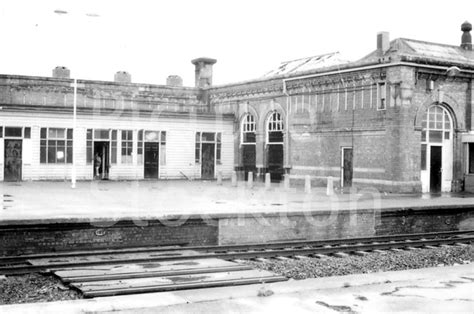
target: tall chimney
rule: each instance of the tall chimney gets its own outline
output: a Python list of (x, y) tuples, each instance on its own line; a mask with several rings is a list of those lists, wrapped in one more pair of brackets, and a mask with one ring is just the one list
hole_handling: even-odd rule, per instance
[(114, 81), (120, 83), (131, 83), (131, 74), (125, 71), (119, 71), (115, 73), (114, 77)]
[(69, 79), (70, 77), (70, 71), (67, 67), (63, 66), (58, 66), (53, 69), (52, 74), (53, 78), (62, 78)]
[(377, 33), (377, 50), (383, 54), (388, 51), (390, 47), (389, 36), (389, 32), (381, 32)]
[(217, 61), (216, 59), (208, 58), (198, 58), (191, 61), (195, 66), (195, 86), (203, 88), (203, 87), (207, 87), (212, 85), (212, 80), (213, 72), (212, 70), (213, 66)]
[(471, 24), (467, 21), (461, 25), (461, 29), (463, 32), (461, 40), (461, 48), (467, 50), (472, 50), (472, 40), (470, 32), (472, 29), (472, 24)]

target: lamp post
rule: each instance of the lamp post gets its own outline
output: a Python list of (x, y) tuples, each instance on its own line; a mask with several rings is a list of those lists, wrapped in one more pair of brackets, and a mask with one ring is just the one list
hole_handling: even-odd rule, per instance
[[(76, 160), (75, 155), (77, 155), (77, 146), (76, 144), (77, 140), (75, 139), (77, 132), (77, 89), (78, 85), (77, 82), (77, 78), (74, 78), (73, 81), (73, 134), (72, 144), (73, 152), (72, 164), (71, 175), (71, 188), (76, 188)], [(68, 11), (62, 10), (55, 10), (54, 13), (60, 15), (64, 15), (69, 14)], [(100, 15), (93, 13), (87, 13), (86, 16), (91, 17), (100, 17)]]
[(76, 142), (77, 142), (74, 138), (76, 137), (77, 117), (77, 80), (78, 79), (74, 78), (73, 86), (74, 90), (73, 95), (73, 137), (72, 145), (73, 151), (72, 165), (71, 180), (71, 188), (75, 189), (76, 185), (76, 159), (74, 155), (77, 154), (76, 151)]

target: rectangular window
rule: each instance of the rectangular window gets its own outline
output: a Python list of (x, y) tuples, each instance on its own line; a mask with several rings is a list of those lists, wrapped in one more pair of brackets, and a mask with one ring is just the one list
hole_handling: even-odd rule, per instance
[(108, 140), (109, 138), (109, 130), (107, 129), (95, 129), (94, 132), (94, 139), (99, 139)]
[(205, 142), (214, 142), (215, 140), (215, 134), (213, 133), (202, 133), (202, 141)]
[(91, 129), (87, 129), (86, 138), (87, 139), (86, 146), (86, 161), (88, 164), (92, 163), (93, 155), (93, 147), (92, 149), (93, 142), (92, 133), (93, 135), (93, 130)]
[(432, 143), (442, 143), (443, 139), (443, 131), (438, 131), (430, 130), (429, 133), (429, 141)]
[(377, 110), (385, 110), (386, 108), (386, 85), (383, 81), (382, 83), (378, 83), (378, 95)]
[(22, 127), (5, 127), (5, 137), (22, 137)]
[(40, 133), (41, 138), (40, 141), (40, 163), (72, 163), (73, 159), (73, 129), (49, 128), (41, 128)]
[(31, 137), (31, 128), (29, 127), (25, 127), (24, 130), (24, 138), (26, 139), (30, 139)]
[(421, 147), (421, 170), (426, 170), (427, 164), (426, 160), (427, 160), (426, 152), (427, 150), (427, 146), (426, 144), (422, 144)]
[(221, 141), (222, 134), (218, 132), (216, 133), (205, 133), (198, 132), (196, 133), (195, 144), (195, 163), (199, 163), (201, 162), (202, 154), (202, 143), (206, 142), (209, 143), (214, 143), (215, 145), (215, 157), (216, 163), (220, 164), (221, 162), (221, 157), (222, 139)]
[(216, 139), (217, 137), (216, 146), (216, 161), (219, 165), (221, 162), (221, 133), (217, 133)]
[(0, 138), (3, 138), (3, 127), (0, 127)]
[(159, 131), (145, 131), (145, 140), (148, 142), (155, 142), (159, 141)]
[(142, 164), (143, 162), (143, 135), (144, 131), (139, 129), (137, 137), (137, 162), (138, 164)]
[(256, 143), (256, 134), (253, 132), (247, 132), (243, 133), (243, 143)]
[(468, 146), (468, 159), (469, 157), (468, 164), (468, 173), (473, 174), (474, 174), (474, 143), (469, 143)]
[(160, 155), (160, 165), (166, 165), (166, 131), (162, 131), (161, 133), (161, 137), (160, 146), (161, 144), (160, 152), (159, 157)]
[(199, 132), (196, 133), (195, 148), (195, 163), (200, 163), (200, 159), (201, 141), (201, 133)]
[(121, 143), (122, 143), (121, 153), (122, 159), (122, 163), (132, 163), (133, 140), (133, 131), (131, 130), (122, 130), (122, 139)]
[(111, 162), (112, 164), (116, 164), (117, 162), (117, 130), (112, 130), (111, 133)]

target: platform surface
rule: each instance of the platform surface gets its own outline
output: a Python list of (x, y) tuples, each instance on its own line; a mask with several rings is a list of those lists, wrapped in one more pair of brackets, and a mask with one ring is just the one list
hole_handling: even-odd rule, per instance
[(259, 213), (270, 213), (339, 210), (404, 208), (436, 208), (444, 206), (457, 207), (474, 205), (474, 194), (442, 194), (436, 195), (392, 194), (380, 193), (373, 189), (360, 190), (352, 194), (335, 194), (331, 196), (326, 196), (326, 188), (313, 188), (309, 194), (304, 192), (303, 187), (284, 189), (281, 184), (273, 184), (269, 190), (261, 183), (256, 183), (253, 188), (248, 188), (244, 181), (236, 187), (232, 187), (230, 181), (224, 181), (222, 185), (217, 185), (216, 181), (104, 181), (78, 182), (75, 189), (71, 188), (71, 182), (36, 182), (0, 183), (0, 193), (3, 206), (0, 211), (0, 225), (9, 224), (16, 221), (22, 223), (55, 222), (76, 222), (106, 219), (117, 220), (127, 218), (151, 219), (179, 215), (195, 216), (204, 215), (229, 215)]
[(0, 306), (0, 312), (5, 313), (153, 313), (342, 313), (375, 313), (398, 312), (421, 313), (474, 313), (474, 264), (457, 266), (428, 268), (413, 270), (384, 272), (300, 280), (292, 280), (285, 282), (242, 286), (141, 294), (137, 295), (96, 298), (96, 299), (10, 305)]

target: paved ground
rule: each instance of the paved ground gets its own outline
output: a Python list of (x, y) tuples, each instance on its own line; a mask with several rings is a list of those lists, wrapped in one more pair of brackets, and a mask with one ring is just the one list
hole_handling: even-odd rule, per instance
[(0, 183), (0, 195), (3, 195), (3, 207), (0, 211), (0, 224), (13, 220), (21, 220), (25, 223), (29, 220), (76, 220), (108, 218), (106, 219), (118, 219), (128, 217), (148, 218), (187, 214), (236, 214), (262, 212), (310, 211), (367, 208), (392, 208), (442, 206), (461, 206), (474, 204), (474, 194), (409, 195), (385, 194), (369, 189), (360, 191), (356, 194), (337, 194), (327, 197), (325, 188), (313, 188), (310, 194), (304, 192), (302, 187), (285, 190), (281, 185), (275, 184), (268, 190), (261, 183), (249, 189), (244, 182), (239, 182), (239, 187), (232, 187), (230, 182), (225, 180), (221, 187), (214, 181), (127, 181), (123, 182), (109, 181), (95, 181), (91, 182), (78, 182), (77, 187), (72, 189), (69, 182), (38, 182)]
[(429, 268), (424, 269), (322, 278), (257, 285), (145, 294), (137, 295), (45, 303), (0, 306), (0, 313), (93, 313), (97, 312), (142, 313), (320, 313), (357, 313), (406, 312), (474, 313), (474, 268), (472, 264), (458, 266)]

